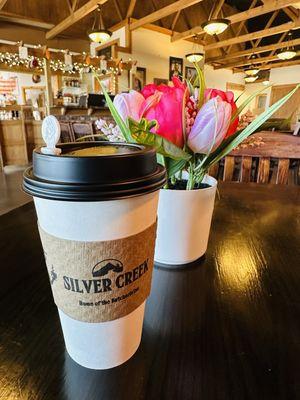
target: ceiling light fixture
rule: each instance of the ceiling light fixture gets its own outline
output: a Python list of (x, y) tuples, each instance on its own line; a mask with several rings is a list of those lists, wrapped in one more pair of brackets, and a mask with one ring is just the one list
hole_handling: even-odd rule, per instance
[(244, 70), (245, 74), (249, 76), (253, 76), (258, 74), (259, 70), (258, 68), (254, 67), (249, 67), (249, 68)]
[[(99, 4), (96, 12), (94, 21), (92, 29), (88, 31), (88, 35), (91, 41), (93, 42), (100, 43), (104, 43), (108, 41), (112, 35), (112, 34), (109, 30), (105, 29), (105, 28), (102, 15), (102, 9), (100, 5)], [(97, 20), (97, 16), (98, 18), (98, 26), (96, 29)]]
[[(249, 76), (253, 76), (258, 74), (259, 70), (258, 66), (256, 66), (252, 63), (245, 69), (244, 70), (245, 74)], [(258, 57), (254, 54), (253, 53), (250, 57), (250, 60), (254, 60)]]
[(192, 63), (197, 63), (201, 61), (204, 58), (204, 54), (202, 53), (198, 53), (194, 52), (194, 53), (187, 54), (186, 57), (187, 60)]
[(296, 51), (292, 50), (287, 50), (283, 51), (277, 54), (277, 57), (281, 60), (289, 60), (293, 58), (297, 55)]
[(246, 83), (251, 83), (255, 82), (258, 78), (257, 74), (256, 76), (246, 76), (244, 79)]
[(197, 41), (198, 37), (199, 36), (195, 35), (194, 40), (193, 49), (192, 47), (192, 52), (188, 54), (185, 56), (187, 60), (191, 63), (197, 63), (201, 61), (204, 57), (204, 53), (200, 52), (199, 49), (199, 45)]
[(230, 20), (228, 19), (223, 18), (221, 19), (212, 19), (206, 22), (201, 25), (202, 28), (207, 34), (212, 35), (218, 35), (222, 33), (228, 28), (230, 24)]
[(264, 86), (268, 86), (270, 83), (270, 81), (269, 80), (265, 80), (262, 82)]
[(292, 39), (292, 32), (289, 32), (288, 35), (288, 46), (284, 49), (281, 51), (277, 53), (277, 57), (281, 60), (289, 60), (293, 58), (297, 55), (297, 53), (294, 48), (294, 47), (290, 45), (290, 43)]

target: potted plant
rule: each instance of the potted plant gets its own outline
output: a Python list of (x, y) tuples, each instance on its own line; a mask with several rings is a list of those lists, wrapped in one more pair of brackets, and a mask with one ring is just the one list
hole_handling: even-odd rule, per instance
[(192, 262), (204, 255), (207, 247), (217, 185), (217, 181), (208, 175), (208, 169), (218, 162), (255, 131), (295, 93), (299, 86), (269, 108), (243, 129), (238, 129), (239, 115), (260, 91), (251, 95), (238, 108), (232, 92), (225, 92), (215, 89), (206, 89), (202, 71), (196, 64), (197, 76), (193, 83), (189, 81), (181, 82), (177, 77), (173, 78), (173, 86), (148, 84), (140, 92), (132, 91), (116, 95), (113, 102), (102, 87), (108, 106), (122, 136), (126, 142), (151, 145), (156, 148), (159, 162), (166, 167), (168, 178), (166, 186), (161, 190), (158, 211), (158, 226), (155, 257), (155, 261), (167, 265), (180, 265)]

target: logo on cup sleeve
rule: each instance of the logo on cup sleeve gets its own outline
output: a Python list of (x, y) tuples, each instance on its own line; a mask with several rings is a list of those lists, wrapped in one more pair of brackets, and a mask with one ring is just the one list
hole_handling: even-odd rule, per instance
[(123, 264), (121, 261), (114, 259), (105, 259), (95, 265), (92, 270), (92, 276), (95, 277), (101, 277), (106, 275), (111, 271), (117, 273), (119, 273), (123, 271)]
[(50, 280), (51, 286), (53, 285), (54, 281), (56, 281), (58, 277), (57, 273), (54, 270), (54, 268), (52, 264), (52, 268), (50, 272)]
[[(128, 286), (139, 279), (148, 272), (149, 267), (148, 263), (148, 259), (137, 266), (125, 271), (123, 264), (120, 260), (114, 259), (106, 259), (97, 263), (93, 266), (91, 271), (92, 279), (85, 278), (85, 279), (63, 275), (63, 285), (65, 290), (80, 293), (86, 293), (91, 294), (109, 292), (127, 287)], [(58, 278), (53, 269), (50, 274), (51, 283)]]

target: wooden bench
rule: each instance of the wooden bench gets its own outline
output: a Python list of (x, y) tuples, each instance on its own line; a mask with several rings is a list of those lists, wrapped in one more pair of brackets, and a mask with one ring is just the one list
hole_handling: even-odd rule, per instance
[(284, 184), (300, 184), (299, 168), (300, 152), (300, 137), (289, 133), (271, 132), (266, 131), (254, 134), (241, 145), (230, 153), (222, 162), (212, 167), (209, 172), (213, 176), (225, 181), (250, 182)]

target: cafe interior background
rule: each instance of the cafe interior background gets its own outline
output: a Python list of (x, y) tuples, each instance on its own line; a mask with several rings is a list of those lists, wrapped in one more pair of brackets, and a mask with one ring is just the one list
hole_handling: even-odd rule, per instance
[[(86, 126), (85, 133), (95, 133), (95, 120), (108, 113), (91, 95), (101, 93), (98, 82), (94, 79), (92, 69), (97, 72), (111, 94), (137, 89), (149, 83), (168, 83), (175, 68), (182, 77), (192, 77), (196, 71), (186, 55), (201, 52), (203, 56), (198, 63), (204, 71), (207, 87), (217, 87), (222, 90), (232, 90), (237, 98), (241, 94), (246, 97), (269, 83), (273, 85), (254, 97), (247, 110), (251, 116), (257, 116), (299, 82), (300, 69), (297, 51), (299, 44), (299, 31), (297, 27), (299, 4), (284, 7), (285, 2), (229, 1), (185, 1), (181, 2), (129, 1), (61, 1), (54, 4), (48, 2), (22, 1), (1, 1), (0, 22), (1, 78), (0, 85), (1, 166), (24, 165), (31, 161), (32, 148), (41, 143), (40, 127), (43, 117), (49, 114), (57, 116), (61, 122), (91, 122), (94, 126)], [(289, 130), (293, 130), (299, 118), (299, 107), (294, 99), (299, 99), (298, 93), (288, 104), (273, 116), (277, 118), (290, 118)], [(200, 25), (207, 20), (226, 17), (230, 21), (229, 26), (219, 37), (204, 32)], [(100, 23), (100, 14), (103, 27), (111, 32), (104, 42), (93, 42), (86, 33)], [(279, 58), (288, 46), (296, 53), (290, 58), (283, 60)], [(255, 77), (246, 75), (251, 68), (256, 73)]]
[[(194, 61), (203, 70), (207, 87), (234, 92), (235, 99), (253, 97), (240, 117), (244, 128), (300, 83), (300, 2), (282, 0), (45, 0), (0, 0), (0, 216), (4, 218), (19, 207), (33, 200), (21, 190), (24, 169), (32, 164), (32, 149), (44, 145), (41, 131), (44, 118), (52, 114), (60, 122), (61, 142), (71, 142), (87, 136), (100, 135), (99, 120), (113, 121), (95, 73), (111, 96), (134, 89), (140, 91), (145, 84), (166, 84), (172, 86), (172, 76), (192, 79), (196, 73)], [(296, 261), (296, 247), (286, 250), (288, 236), (290, 246), (296, 246), (293, 235), (299, 201), (300, 165), (300, 89), (256, 131), (208, 172), (219, 181), (221, 197), (225, 202), (223, 214), (220, 206), (215, 221), (218, 232), (212, 231), (212, 244), (218, 238), (216, 262), (221, 284), (217, 295), (230, 298), (227, 315), (238, 314), (238, 320), (255, 296), (250, 293), (252, 289), (265, 294), (263, 306), (272, 300), (267, 289), (262, 290), (260, 286), (268, 269), (280, 265), (274, 274), (274, 286), (285, 281), (288, 293), (282, 303), (266, 309), (256, 323), (269, 324), (269, 312), (280, 312), (282, 304), (286, 304), (287, 325), (283, 322), (290, 340), (282, 339), (282, 354), (291, 354), (284, 364), (292, 376), (297, 369), (293, 356), (293, 313), (290, 307), (300, 303), (295, 289), (297, 280)], [(5, 244), (6, 232), (13, 232), (9, 244), (1, 247), (11, 249), (14, 242), (23, 243), (30, 235), (29, 230), (19, 241), (8, 216), (2, 227), (2, 237)], [(196, 297), (214, 287), (211, 282), (206, 287), (206, 271), (200, 270), (188, 272), (187, 282), (193, 286), (194, 274), (203, 282), (202, 290), (192, 289)], [(262, 338), (261, 345), (253, 341), (252, 354), (256, 347), (263, 350), (256, 357), (255, 363), (261, 357), (267, 363), (274, 353), (262, 354), (268, 344)], [(287, 392), (294, 387), (283, 373), (264, 388), (267, 394), (271, 394), (273, 384), (283, 379)], [(174, 274), (170, 282), (163, 276), (164, 272), (155, 271), (162, 274), (161, 285), (169, 295), (164, 283), (181, 287)], [(205, 397), (214, 399), (251, 398), (246, 396), (230, 397), (229, 379), (223, 375), (228, 397)], [(15, 393), (10, 387), (11, 377), (7, 376), (4, 380), (3, 393)], [(165, 318), (155, 307), (149, 327), (158, 315), (162, 322)], [(170, 378), (169, 395), (149, 398), (175, 398)], [(182, 312), (189, 302), (176, 303), (178, 299), (174, 294), (173, 300)], [(254, 339), (262, 326), (256, 326), (256, 332), (243, 330)], [(257, 318), (253, 307), (247, 325)], [(27, 209), (15, 221), (22, 221), (27, 215)], [(214, 325), (207, 338), (220, 330)], [(231, 360), (220, 373), (231, 370)], [(255, 386), (259, 378), (253, 386), (256, 394), (264, 384)], [(2, 260), (12, 259), (2, 250)], [(277, 234), (273, 247), (268, 240)], [(158, 323), (162, 332), (173, 332), (169, 325), (164, 331)], [(192, 338), (198, 326), (188, 331)], [(191, 360), (196, 360), (198, 355), (192, 351)], [(218, 384), (204, 386), (212, 388), (217, 391)], [(239, 365), (235, 365), (236, 377), (240, 372)], [(258, 395), (252, 398), (278, 398)], [(258, 221), (265, 225), (265, 230), (258, 227)], [(235, 236), (238, 224), (242, 232)], [(272, 373), (272, 368), (267, 366), (267, 375)], [(148, 390), (160, 387), (161, 381)], [(244, 350), (239, 352), (239, 359), (243, 358)], [(186, 354), (190, 355), (191, 349), (187, 345)], [(264, 255), (265, 250), (270, 252), (270, 258)], [(216, 380), (213, 372), (210, 383)], [(283, 226), (273, 223), (278, 219)], [(221, 222), (229, 216), (231, 221)], [(258, 242), (262, 247), (254, 249)], [(264, 237), (259, 242), (259, 233)], [(215, 357), (218, 351), (211, 350)]]

